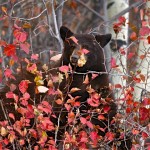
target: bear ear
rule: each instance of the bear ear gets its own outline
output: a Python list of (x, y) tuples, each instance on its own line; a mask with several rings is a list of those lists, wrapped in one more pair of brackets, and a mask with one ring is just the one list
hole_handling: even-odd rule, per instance
[(71, 31), (69, 31), (71, 30), (64, 26), (61, 26), (60, 29), (60, 35), (63, 41), (67, 38), (71, 37), (74, 33)]
[(96, 40), (99, 44), (100, 42), (100, 44), (102, 48), (106, 45), (107, 45), (107, 44), (111, 39), (112, 35), (110, 34), (106, 34), (104, 35), (95, 35)]

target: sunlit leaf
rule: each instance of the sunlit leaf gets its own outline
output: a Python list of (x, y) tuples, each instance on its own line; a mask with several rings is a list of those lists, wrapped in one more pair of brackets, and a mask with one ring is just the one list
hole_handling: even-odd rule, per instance
[(43, 86), (38, 86), (37, 88), (40, 94), (41, 93), (46, 93), (49, 89), (47, 87)]
[(60, 59), (62, 56), (62, 54), (57, 54), (59, 55), (56, 55), (50, 58), (51, 61), (55, 61), (55, 62), (59, 60), (60, 60)]

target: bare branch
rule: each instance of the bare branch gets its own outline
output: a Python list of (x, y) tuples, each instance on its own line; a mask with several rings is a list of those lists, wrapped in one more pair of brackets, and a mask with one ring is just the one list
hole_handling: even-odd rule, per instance
[(97, 16), (103, 20), (106, 21), (105, 17), (102, 16), (94, 10), (81, 1), (80, 0), (76, 0), (77, 2), (81, 4), (92, 12)]

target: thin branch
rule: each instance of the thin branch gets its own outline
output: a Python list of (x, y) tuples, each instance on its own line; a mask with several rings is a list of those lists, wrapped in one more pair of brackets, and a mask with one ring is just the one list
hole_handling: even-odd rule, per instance
[(62, 52), (63, 48), (63, 44), (61, 40), (58, 28), (57, 20), (56, 19), (56, 15), (54, 7), (54, 0), (51, 0), (52, 8), (52, 14), (54, 23), (55, 33), (55, 37), (58, 41), (58, 42), (60, 45), (60, 51), (59, 49), (57, 50)]
[[(34, 17), (30, 18), (26, 19), (28, 18), (19, 18), (20, 20), (29, 21), (39, 18), (44, 12), (46, 12), (47, 9), (44, 9), (41, 13)], [(12, 19), (15, 19), (19, 17), (17, 17), (12, 17)]]
[(97, 12), (91, 8), (81, 1), (80, 0), (76, 0), (77, 2), (81, 4), (85, 7), (92, 12), (98, 17), (102, 19), (104, 21), (106, 21), (105, 17), (102, 16)]

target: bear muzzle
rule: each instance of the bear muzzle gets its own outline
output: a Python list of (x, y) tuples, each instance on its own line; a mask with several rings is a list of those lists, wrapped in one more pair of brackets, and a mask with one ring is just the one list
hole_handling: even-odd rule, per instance
[(72, 65), (77, 65), (79, 58), (79, 56), (77, 55), (73, 55), (70, 57), (70, 61)]

